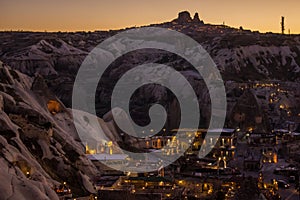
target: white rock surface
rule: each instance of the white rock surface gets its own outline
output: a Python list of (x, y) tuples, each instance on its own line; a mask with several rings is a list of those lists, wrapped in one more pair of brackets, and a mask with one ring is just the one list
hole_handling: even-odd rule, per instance
[[(61, 180), (67, 181), (71, 187), (82, 185), (77, 190), (87, 194), (91, 192), (95, 192), (91, 181), (94, 176), (98, 175), (97, 169), (85, 155), (84, 143), (80, 141), (73, 123), (73, 118), (70, 110), (65, 108), (61, 102), (55, 97), (39, 79), (38, 86), (32, 87), (33, 79), (16, 71), (12, 71), (9, 67), (0, 65), (0, 104), (0, 166), (1, 170), (0, 177), (0, 199), (7, 200), (50, 199), (55, 200), (58, 198), (52, 187), (59, 185)], [(97, 130), (92, 125), (88, 124), (83, 119), (76, 122), (79, 127), (83, 130), (87, 130), (92, 133), (91, 137), (97, 138)], [(61, 111), (55, 115), (51, 114), (46, 107), (49, 100), (55, 100), (61, 104)], [(102, 119), (97, 119), (104, 128), (104, 134), (108, 134), (108, 138), (113, 138), (116, 133), (112, 133), (110, 129)], [(79, 173), (82, 178), (77, 180), (77, 184), (68, 181), (72, 177), (78, 177)], [(30, 178), (26, 177), (26, 172), (30, 172)], [(45, 124), (51, 124), (51, 131)], [(81, 112), (82, 117), (88, 114)], [(53, 137), (48, 133), (52, 131)]]

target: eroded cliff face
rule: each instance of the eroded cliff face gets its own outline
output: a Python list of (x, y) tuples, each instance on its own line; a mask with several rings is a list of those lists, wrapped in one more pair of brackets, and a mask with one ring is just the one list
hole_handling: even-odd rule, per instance
[[(98, 175), (99, 171), (95, 167), (85, 156), (85, 147), (74, 126), (71, 110), (66, 108), (63, 104), (48, 88), (43, 78), (39, 76), (32, 78), (12, 69), (0, 62), (0, 165), (1, 169), (0, 180), (1, 178), (0, 187), (1, 199), (59, 199), (52, 188), (63, 182), (67, 182), (75, 194), (85, 194), (95, 192), (91, 179)], [(83, 130), (89, 130), (89, 134), (86, 139), (95, 139), (98, 135), (95, 129), (84, 122), (83, 117), (88, 114), (77, 110), (82, 119), (80, 117), (75, 123)], [(105, 134), (113, 139), (113, 127), (106, 127), (107, 124), (100, 118), (99, 121), (105, 129)], [(52, 112), (48, 104), (50, 100), (55, 102), (60, 105), (58, 110)]]

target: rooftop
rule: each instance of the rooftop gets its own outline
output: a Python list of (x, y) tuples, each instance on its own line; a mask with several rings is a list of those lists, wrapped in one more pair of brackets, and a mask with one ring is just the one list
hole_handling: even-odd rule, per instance
[(129, 156), (125, 154), (87, 154), (86, 157), (87, 155), (88, 159), (93, 160), (97, 160), (101, 161), (102, 159), (102, 161), (111, 160), (124, 160)]

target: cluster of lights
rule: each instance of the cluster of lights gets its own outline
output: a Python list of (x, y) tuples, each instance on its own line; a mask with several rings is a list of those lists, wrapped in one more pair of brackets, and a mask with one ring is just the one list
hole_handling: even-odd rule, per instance
[(252, 87), (255, 88), (260, 88), (258, 87), (262, 88), (267, 87), (269, 88), (274, 87), (278, 87), (279, 85), (280, 84), (268, 83), (257, 83)]

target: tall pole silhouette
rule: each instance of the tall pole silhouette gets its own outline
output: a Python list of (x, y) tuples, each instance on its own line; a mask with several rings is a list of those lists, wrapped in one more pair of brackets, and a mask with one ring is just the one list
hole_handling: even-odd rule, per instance
[(285, 18), (283, 15), (281, 18), (281, 26), (282, 34), (284, 34), (285, 28)]

